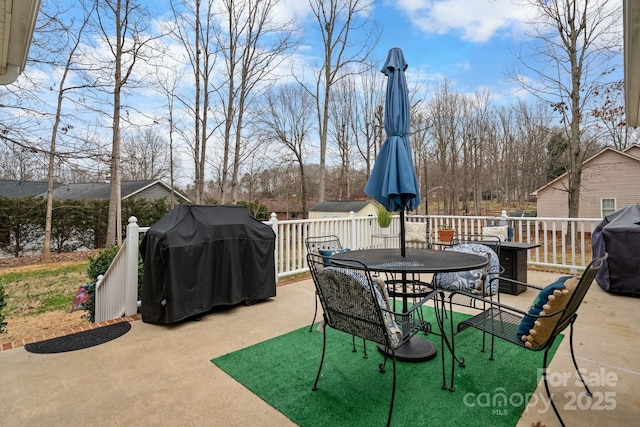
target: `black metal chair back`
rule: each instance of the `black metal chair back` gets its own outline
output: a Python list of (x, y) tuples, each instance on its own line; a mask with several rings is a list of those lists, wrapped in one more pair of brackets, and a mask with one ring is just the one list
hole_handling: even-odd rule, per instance
[(385, 372), (386, 361), (391, 358), (393, 367), (393, 379), (387, 426), (391, 423), (395, 397), (396, 383), (396, 349), (408, 342), (416, 332), (430, 330), (430, 325), (423, 320), (421, 309), (423, 305), (430, 298), (425, 298), (404, 313), (391, 312), (384, 283), (374, 279), (370, 271), (362, 264), (355, 260), (348, 260), (349, 268), (332, 265), (327, 266), (322, 256), (310, 253), (307, 257), (317, 294), (322, 306), (324, 320), (322, 357), (312, 390), (316, 390), (323, 366), (326, 350), (326, 340), (327, 330), (331, 328), (381, 344), (385, 356), (378, 368), (381, 373)]
[[(307, 250), (307, 254), (320, 254), (320, 251), (337, 251), (343, 249), (340, 239), (335, 235), (328, 235), (324, 236), (310, 236), (305, 239), (305, 245)], [(318, 300), (316, 297), (314, 315), (308, 332), (311, 332), (316, 321), (318, 308)], [(327, 258), (323, 256), (324, 262), (322, 265), (316, 265), (321, 268), (327, 263)], [(313, 274), (313, 268), (317, 266), (308, 264), (308, 265)]]
[[(596, 258), (589, 263), (569, 297), (565, 305), (550, 313), (543, 311), (536, 315), (501, 303), (497, 301), (475, 296), (464, 295), (465, 298), (474, 298), (480, 302), (476, 307), (483, 307), (481, 312), (459, 323), (456, 329), (458, 334), (469, 327), (478, 329), (491, 336), (492, 340), (491, 346), (490, 359), (494, 360), (494, 337), (533, 351), (544, 351), (543, 366), (543, 376), (545, 388), (552, 407), (561, 425), (565, 425), (555, 404), (547, 380), (548, 354), (558, 336), (568, 327), (570, 327), (570, 351), (574, 366), (589, 396), (591, 392), (583, 378), (575, 357), (573, 342), (573, 326), (578, 316), (577, 312), (593, 281), (608, 256), (605, 253), (602, 257)], [(529, 316), (540, 322), (553, 320), (558, 317), (546, 340), (537, 341), (532, 339), (540, 335), (532, 335), (535, 331), (530, 332), (528, 336), (533, 342), (525, 337), (519, 337), (521, 322), (525, 316)], [(455, 337), (453, 321), (451, 321), (451, 339), (448, 347), (452, 351), (451, 381), (450, 389), (453, 390), (455, 362), (464, 368), (464, 359), (455, 354)], [(540, 291), (543, 288), (503, 277), (503, 280)], [(450, 307), (454, 304), (460, 293), (454, 292), (449, 295)]]

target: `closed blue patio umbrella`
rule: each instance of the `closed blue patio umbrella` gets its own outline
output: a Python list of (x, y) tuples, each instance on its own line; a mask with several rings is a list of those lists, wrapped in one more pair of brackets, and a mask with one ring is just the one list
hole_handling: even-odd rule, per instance
[(375, 163), (370, 177), (365, 187), (365, 193), (383, 205), (390, 211), (399, 211), (401, 223), (400, 242), (402, 256), (405, 256), (404, 210), (414, 210), (420, 205), (420, 198), (418, 182), (413, 162), (412, 153), (408, 135), (410, 130), (410, 109), (405, 72), (408, 65), (401, 50), (397, 48), (391, 48), (381, 72), (388, 76), (385, 104), (385, 130), (387, 137), (381, 148)]

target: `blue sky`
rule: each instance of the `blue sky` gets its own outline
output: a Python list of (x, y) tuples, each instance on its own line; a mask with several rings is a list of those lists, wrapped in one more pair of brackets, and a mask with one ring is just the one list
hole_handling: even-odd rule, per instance
[[(511, 66), (518, 64), (510, 49), (524, 47), (527, 39), (523, 36), (524, 22), (532, 17), (532, 10), (517, 4), (512, 0), (377, 0), (371, 18), (379, 22), (384, 29), (376, 52), (382, 64), (388, 50), (399, 46), (404, 52), (411, 73), (419, 72), (422, 78), (426, 78), (432, 83), (448, 78), (457, 92), (470, 93), (481, 87), (488, 87), (496, 97), (508, 96), (519, 88), (514, 84), (506, 81), (505, 72)], [(307, 0), (284, 0), (287, 6), (287, 12), (292, 18), (312, 20)]]
[[(535, 11), (524, 4), (525, 0), (376, 0), (373, 5), (370, 18), (382, 25), (382, 35), (376, 52), (381, 67), (389, 49), (393, 47), (401, 47), (409, 64), (408, 74), (420, 74), (420, 79), (429, 80), (429, 90), (433, 90), (434, 84), (446, 78), (452, 83), (453, 90), (462, 93), (471, 93), (480, 88), (489, 88), (494, 98), (508, 102), (515, 92), (522, 96), (523, 92), (517, 84), (509, 81), (505, 73), (510, 68), (523, 68), (512, 52), (518, 49), (525, 49), (530, 41), (525, 35), (528, 25), (535, 15)], [(318, 46), (317, 30), (308, 28), (315, 24), (308, 0), (279, 0), (275, 16), (284, 22), (292, 20), (302, 24), (307, 39), (303, 44)], [(151, 15), (169, 17), (169, 0), (139, 0), (151, 9)]]
[[(515, 101), (515, 96), (530, 97), (517, 83), (509, 82), (505, 73), (511, 67), (522, 68), (518, 60), (512, 53), (513, 49), (525, 49), (531, 41), (525, 35), (527, 24), (534, 16), (534, 11), (522, 5), (523, 0), (376, 0), (368, 18), (382, 24), (382, 33), (376, 53), (380, 68), (386, 58), (388, 50), (393, 47), (401, 47), (409, 64), (408, 77), (410, 88), (416, 76), (427, 82), (425, 98), (435, 92), (435, 86), (446, 78), (451, 84), (451, 90), (463, 94), (472, 93), (481, 88), (488, 88), (494, 101), (504, 105)], [(281, 22), (295, 21), (301, 25), (307, 39), (292, 59), (277, 70), (280, 76), (290, 73), (292, 63), (301, 59), (311, 66), (309, 55), (319, 43), (318, 30), (309, 28), (315, 24), (308, 0), (280, 0), (275, 15)], [(165, 97), (150, 89), (143, 93), (135, 92), (140, 101), (135, 104), (142, 112), (131, 111), (131, 121), (138, 124), (154, 125), (158, 117), (162, 118), (165, 113)], [(177, 68), (186, 72), (181, 85), (189, 90), (194, 86), (189, 76), (189, 66), (186, 60), (181, 59), (181, 45), (175, 41), (171, 46), (174, 54), (159, 60), (167, 67), (174, 58)], [(150, 8), (149, 18), (157, 24), (170, 17), (169, 0), (138, 0)], [(41, 75), (42, 87), (47, 88), (51, 86), (55, 76)], [(140, 75), (157, 74), (157, 69), (140, 65)], [(78, 5), (74, 0), (47, 0), (55, 4)], [(619, 7), (618, 2), (608, 0), (611, 7)], [(101, 57), (99, 50), (95, 56)]]
[[(374, 17), (381, 22), (384, 28), (380, 49), (384, 50), (396, 46), (402, 48), (411, 67), (420, 69), (436, 80), (446, 77), (451, 80), (459, 91), (469, 92), (480, 86), (488, 86), (499, 89), (504, 87), (504, 71), (507, 66), (516, 60), (509, 51), (511, 44), (521, 42), (518, 20), (525, 19), (524, 14), (518, 12), (510, 0), (445, 0), (437, 1), (417, 0), (381, 1), (376, 8)], [(504, 11), (501, 15), (497, 13), (498, 9)]]

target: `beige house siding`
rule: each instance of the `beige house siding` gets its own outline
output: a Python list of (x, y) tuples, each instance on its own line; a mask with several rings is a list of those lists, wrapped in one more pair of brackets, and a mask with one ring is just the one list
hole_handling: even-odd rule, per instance
[[(351, 212), (337, 212), (309, 211), (309, 219), (317, 219), (340, 218), (348, 218), (350, 213)], [(356, 217), (369, 216), (377, 216), (377, 211), (376, 207), (373, 203), (369, 203), (362, 209), (354, 213)]]
[(640, 158), (640, 145), (637, 145), (637, 144), (628, 148), (624, 151), (625, 153), (633, 156), (636, 157)]
[[(143, 190), (139, 192), (132, 196), (133, 198), (152, 199), (160, 199), (164, 198), (168, 199), (172, 196), (169, 190), (159, 185), (154, 185)], [(177, 194), (175, 198), (178, 198)]]
[[(580, 199), (579, 218), (602, 218), (601, 205), (603, 199), (615, 199), (616, 210), (628, 205), (640, 202), (640, 158), (636, 158), (612, 149), (606, 149), (584, 163)], [(537, 207), (539, 217), (568, 217), (568, 206), (567, 193), (563, 190), (567, 187), (568, 175), (563, 176), (537, 191), (538, 200)]]

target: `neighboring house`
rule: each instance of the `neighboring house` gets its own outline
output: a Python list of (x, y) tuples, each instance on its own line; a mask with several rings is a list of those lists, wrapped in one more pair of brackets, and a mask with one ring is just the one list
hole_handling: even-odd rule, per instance
[[(110, 193), (110, 185), (107, 181), (103, 183), (84, 183), (66, 184), (54, 183), (53, 200), (73, 199), (77, 200), (98, 199), (109, 199)], [(171, 198), (171, 187), (159, 180), (145, 180), (143, 181), (121, 181), (121, 195), (122, 201), (131, 198), (154, 199)], [(35, 196), (46, 197), (47, 189), (47, 182), (0, 180), (0, 196), (14, 198)], [(174, 191), (175, 199), (180, 203), (192, 203), (189, 199), (181, 193)]]
[(353, 200), (349, 201), (326, 201), (320, 203), (309, 210), (309, 219), (343, 218), (348, 217), (350, 212), (354, 212), (356, 216), (377, 216), (377, 212), (376, 205), (370, 200)]
[[(25, 181), (5, 180), (0, 178), (0, 197), (11, 198), (33, 197), (46, 193), (48, 184), (47, 182)], [(60, 184), (54, 182), (54, 188)]]
[[(275, 213), (278, 220), (305, 219), (301, 207), (301, 201), (295, 197), (289, 198), (281, 198), (261, 200), (258, 202), (265, 206), (270, 214)], [(307, 200), (307, 206), (311, 206), (318, 201)]]
[[(633, 145), (623, 152), (607, 147), (584, 162), (581, 180), (580, 201), (578, 217), (585, 218), (601, 218), (631, 204), (640, 203), (640, 145)], [(537, 213), (539, 217), (545, 217), (564, 218), (568, 217), (568, 198), (566, 190), (568, 183), (568, 174), (566, 173), (532, 193), (537, 199)]]

